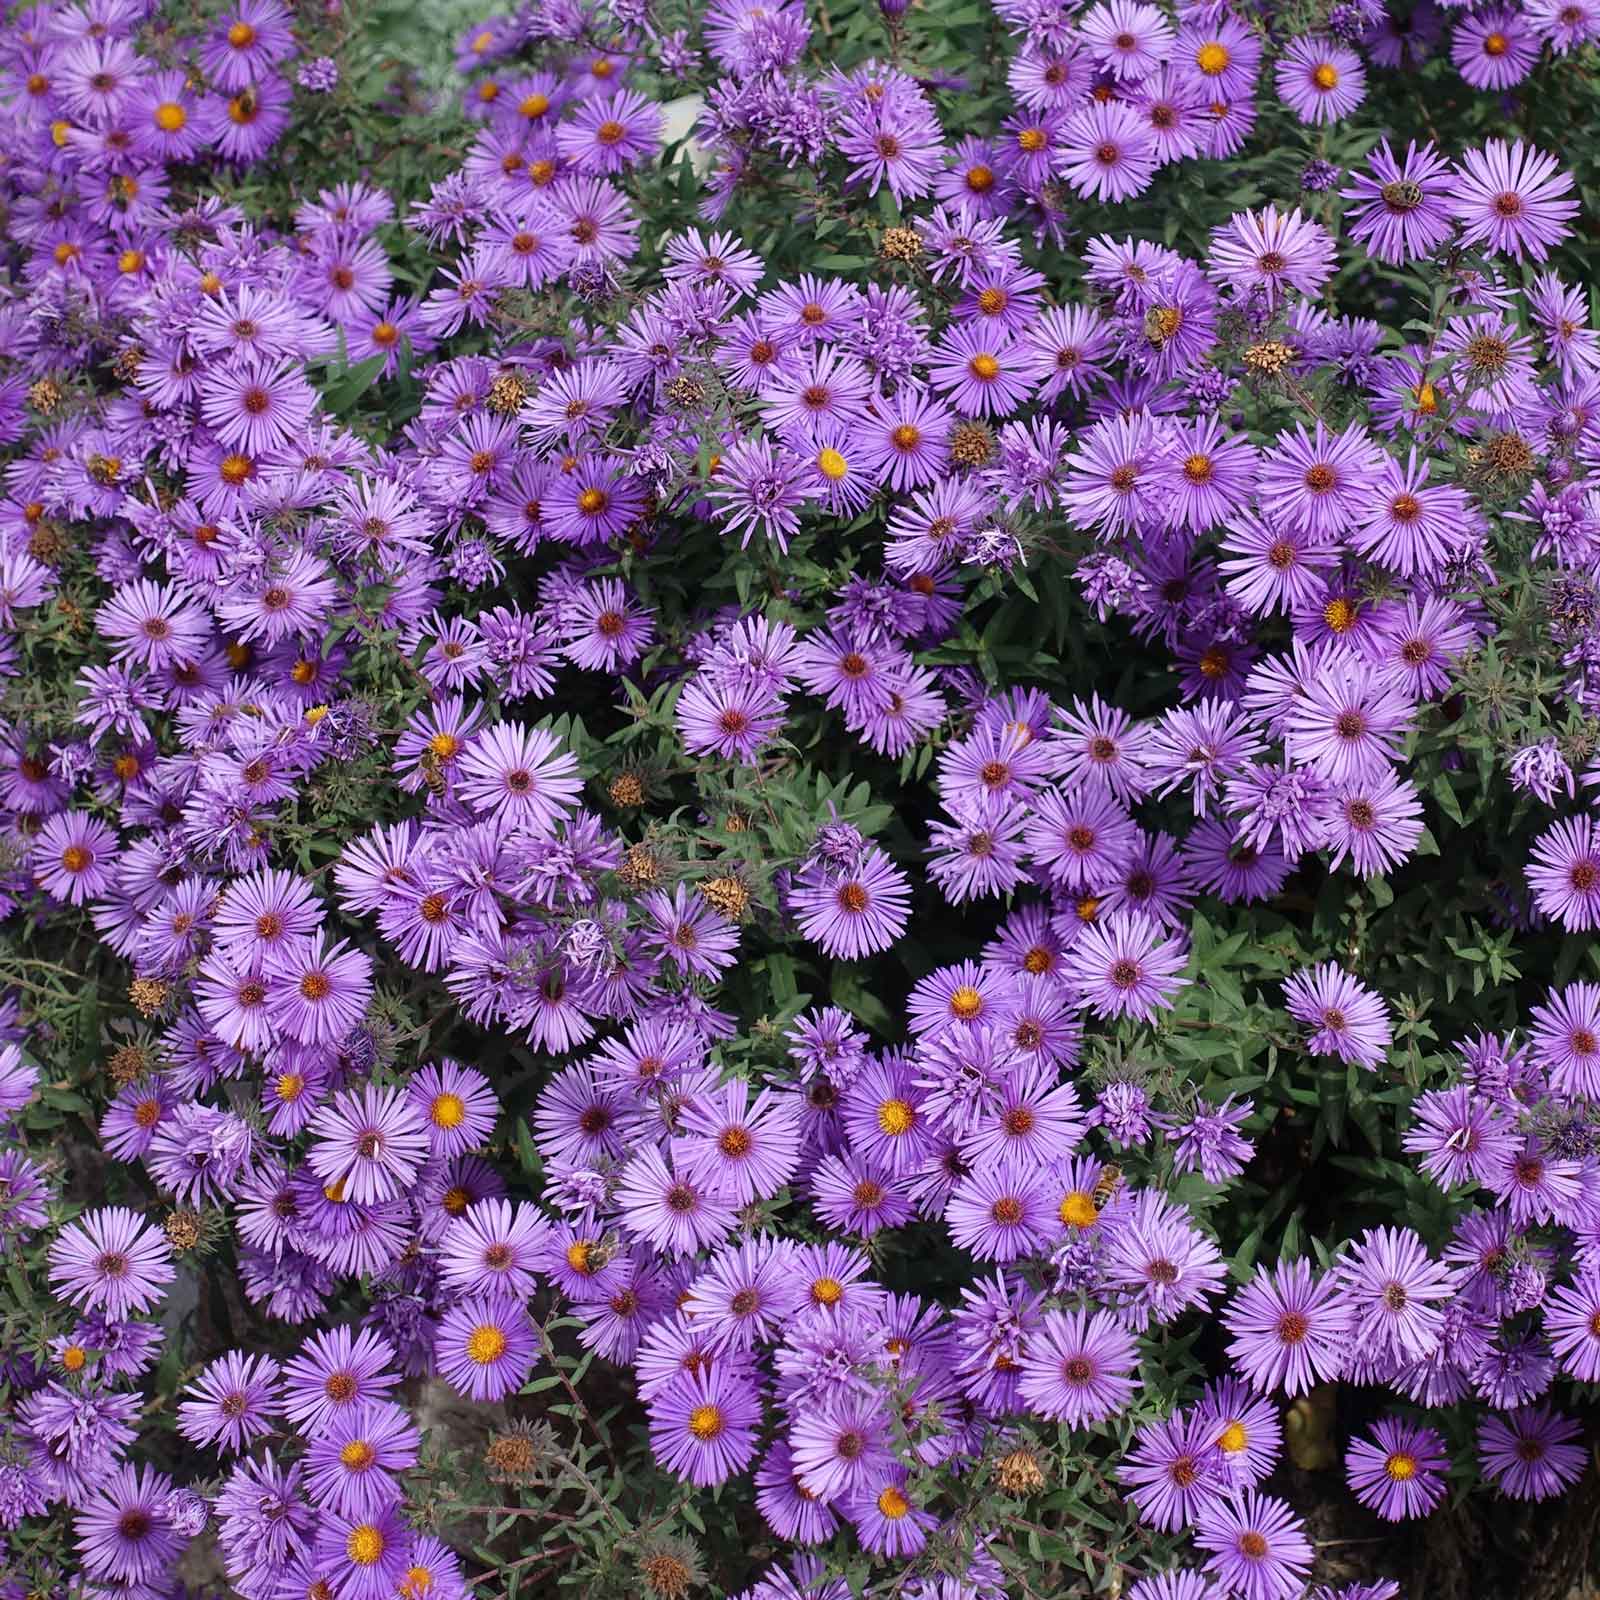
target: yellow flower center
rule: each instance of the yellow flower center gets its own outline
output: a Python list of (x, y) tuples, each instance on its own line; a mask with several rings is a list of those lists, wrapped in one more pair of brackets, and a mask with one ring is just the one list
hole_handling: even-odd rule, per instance
[(1224, 1429), (1216, 1441), (1218, 1448), (1227, 1453), (1234, 1454), (1243, 1451), (1247, 1444), (1247, 1432), (1239, 1421), (1231, 1421)]
[(503, 1357), (508, 1347), (508, 1341), (504, 1331), (491, 1324), (484, 1324), (475, 1328), (467, 1341), (466, 1354), (473, 1363), (482, 1366), (492, 1365)]
[(166, 133), (173, 133), (185, 128), (188, 118), (187, 112), (181, 104), (169, 101), (160, 103), (153, 112), (153, 120), (157, 128)]
[(897, 1137), (910, 1131), (915, 1121), (915, 1113), (913, 1107), (903, 1099), (893, 1098), (882, 1103), (878, 1109), (877, 1120), (879, 1128), (886, 1136)]
[(466, 1112), (465, 1102), (458, 1095), (448, 1092), (443, 1092), (435, 1096), (430, 1106), (430, 1116), (435, 1126), (446, 1129), (458, 1128), (464, 1120)]
[(961, 985), (954, 990), (949, 1001), (951, 1013), (960, 1020), (969, 1021), (976, 1017), (982, 1009), (983, 999), (979, 990), (969, 985)]
[(364, 1567), (373, 1566), (381, 1559), (385, 1549), (385, 1541), (380, 1528), (370, 1524), (361, 1524), (351, 1530), (346, 1541), (347, 1556), (353, 1564)]
[(1388, 1457), (1385, 1463), (1385, 1471), (1392, 1480), (1399, 1482), (1405, 1482), (1415, 1477), (1417, 1470), (1417, 1462), (1414, 1456), (1404, 1452), (1395, 1452)]
[(234, 22), (227, 31), (228, 44), (237, 49), (247, 49), (256, 41), (256, 30), (247, 22), (240, 20)]
[(824, 477), (835, 483), (845, 477), (848, 471), (848, 465), (844, 456), (837, 450), (830, 447), (822, 449), (817, 459), (817, 467)]
[(1196, 53), (1195, 60), (1202, 73), (1209, 76), (1218, 76), (1231, 64), (1231, 53), (1225, 45), (1218, 41), (1213, 41), (1202, 45)]
[(910, 1509), (908, 1501), (896, 1486), (890, 1485), (883, 1489), (877, 1499), (877, 1506), (881, 1514), (892, 1520), (898, 1520), (904, 1517)]
[(1063, 1223), (1076, 1228), (1086, 1228), (1097, 1222), (1099, 1211), (1091, 1194), (1080, 1190), (1075, 1190), (1068, 1193), (1062, 1200), (1058, 1209), (1058, 1215)]
[(713, 1404), (706, 1404), (695, 1407), (691, 1412), (688, 1421), (689, 1432), (697, 1439), (707, 1441), (714, 1439), (723, 1431), (724, 1425), (722, 1414), (719, 1408)]
[(1311, 75), (1313, 84), (1321, 91), (1331, 91), (1339, 83), (1339, 73), (1337, 68), (1330, 63), (1323, 62), (1317, 65)]
[(358, 1439), (346, 1443), (342, 1448), (339, 1455), (340, 1462), (344, 1467), (353, 1471), (363, 1470), (371, 1466), (376, 1459), (376, 1452), (372, 1445), (366, 1441)]
[(1339, 597), (1328, 602), (1324, 608), (1324, 620), (1332, 632), (1339, 633), (1347, 632), (1355, 623), (1357, 614), (1354, 605), (1347, 599)]

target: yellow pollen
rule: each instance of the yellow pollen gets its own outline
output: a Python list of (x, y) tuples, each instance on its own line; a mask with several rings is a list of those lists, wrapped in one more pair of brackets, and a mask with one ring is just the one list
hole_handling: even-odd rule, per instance
[(507, 1337), (501, 1329), (491, 1324), (483, 1324), (475, 1328), (469, 1337), (466, 1346), (467, 1359), (480, 1366), (492, 1365), (503, 1357), (508, 1347)]
[(448, 1092), (443, 1092), (434, 1097), (430, 1106), (430, 1117), (435, 1126), (445, 1129), (453, 1129), (459, 1127), (464, 1120), (466, 1112), (465, 1102), (458, 1095)]
[(1232, 1421), (1225, 1428), (1216, 1441), (1217, 1447), (1227, 1453), (1235, 1454), (1245, 1450), (1248, 1440), (1246, 1430), (1240, 1422)]
[(256, 41), (256, 30), (247, 22), (240, 20), (233, 23), (228, 30), (227, 35), (228, 44), (237, 49), (247, 49)]
[(910, 1131), (915, 1121), (915, 1113), (913, 1107), (903, 1099), (893, 1098), (882, 1103), (878, 1108), (877, 1121), (879, 1128), (886, 1136), (897, 1137)]
[(688, 1421), (688, 1430), (696, 1438), (705, 1442), (715, 1438), (723, 1431), (724, 1425), (721, 1410), (714, 1404), (705, 1404), (696, 1407), (691, 1411)]
[(957, 1018), (964, 1021), (970, 1021), (979, 1014), (983, 1007), (983, 998), (979, 990), (970, 985), (960, 985), (952, 992), (949, 1003), (950, 1012)]
[(848, 464), (844, 456), (836, 449), (829, 447), (820, 452), (817, 459), (818, 470), (830, 481), (836, 482), (844, 478), (848, 472)]
[(882, 1490), (876, 1501), (880, 1513), (891, 1520), (898, 1520), (904, 1517), (910, 1509), (908, 1501), (896, 1486), (890, 1485)]
[(1196, 53), (1195, 60), (1201, 72), (1208, 76), (1218, 76), (1231, 64), (1231, 53), (1225, 45), (1215, 40), (1202, 45)]
[(569, 1267), (576, 1272), (587, 1275), (592, 1271), (590, 1261), (592, 1246), (586, 1241), (575, 1241), (566, 1248), (565, 1256)]
[(812, 1300), (817, 1304), (830, 1306), (838, 1304), (843, 1294), (843, 1286), (838, 1280), (831, 1277), (823, 1277), (813, 1281), (810, 1292)]
[(342, 1465), (348, 1469), (355, 1471), (363, 1470), (371, 1466), (376, 1459), (376, 1452), (372, 1445), (366, 1441), (358, 1439), (346, 1443), (340, 1451), (339, 1458)]
[(980, 353), (972, 358), (969, 364), (969, 369), (975, 377), (983, 381), (992, 381), (1000, 374), (1000, 366), (998, 361), (992, 354)]
[(60, 1362), (63, 1368), (69, 1372), (77, 1372), (85, 1366), (87, 1359), (87, 1354), (83, 1347), (75, 1345), (69, 1345), (63, 1350), (60, 1357)]
[(1320, 91), (1330, 91), (1337, 86), (1339, 79), (1339, 73), (1336, 67), (1329, 63), (1321, 63), (1316, 66), (1311, 74), (1312, 82)]
[(1388, 1457), (1385, 1463), (1386, 1474), (1393, 1480), (1399, 1482), (1407, 1481), (1415, 1477), (1417, 1470), (1416, 1458), (1404, 1452), (1396, 1452)]
[(1342, 597), (1337, 597), (1326, 604), (1323, 612), (1324, 620), (1331, 631), (1343, 634), (1353, 627), (1357, 617), (1356, 609), (1350, 601)]
[(1087, 1228), (1098, 1220), (1099, 1211), (1091, 1194), (1080, 1190), (1075, 1190), (1068, 1193), (1062, 1200), (1058, 1209), (1060, 1220), (1066, 1225), (1077, 1228)]
[(181, 104), (174, 102), (163, 102), (156, 107), (153, 113), (153, 121), (158, 129), (167, 133), (174, 133), (184, 128), (188, 120), (188, 113)]
[(373, 1566), (381, 1559), (385, 1549), (385, 1541), (380, 1528), (370, 1524), (361, 1524), (351, 1530), (346, 1541), (347, 1556), (353, 1564), (364, 1567)]

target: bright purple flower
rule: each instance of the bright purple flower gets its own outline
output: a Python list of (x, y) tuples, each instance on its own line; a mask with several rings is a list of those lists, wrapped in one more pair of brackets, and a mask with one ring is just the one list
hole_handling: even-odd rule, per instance
[(1480, 148), (1467, 149), (1457, 167), (1451, 213), (1462, 226), (1461, 242), (1465, 245), (1484, 244), (1491, 252), (1508, 254), (1519, 262), (1525, 255), (1540, 263), (1547, 258), (1550, 248), (1571, 233), (1569, 223), (1579, 210), (1579, 201), (1570, 197), (1574, 181), (1560, 169), (1557, 158), (1518, 141), (1512, 143), (1490, 138)]
[(648, 1401), (651, 1453), (668, 1470), (700, 1487), (717, 1484), (748, 1465), (755, 1455), (760, 1404), (751, 1381), (722, 1362), (682, 1371)]
[(523, 1387), (537, 1360), (538, 1344), (527, 1312), (518, 1302), (485, 1295), (460, 1300), (446, 1312), (433, 1335), (433, 1362), (442, 1376), (456, 1392), (476, 1401), (499, 1400)]
[(1371, 1439), (1354, 1439), (1346, 1450), (1346, 1477), (1357, 1499), (1389, 1522), (1426, 1516), (1444, 1496), (1446, 1489), (1444, 1473), (1449, 1464), (1442, 1437), (1432, 1429), (1398, 1419), (1385, 1418), (1373, 1426)]
[(1330, 1055), (1373, 1069), (1382, 1064), (1390, 1043), (1390, 1024), (1385, 1001), (1332, 961), (1297, 972), (1284, 984), (1287, 1009), (1296, 1020), (1314, 1030), (1306, 1046), (1313, 1054)]
[(1584, 1431), (1580, 1424), (1547, 1406), (1526, 1406), (1501, 1416), (1490, 1416), (1479, 1422), (1477, 1434), (1480, 1465), (1485, 1477), (1509, 1497), (1540, 1501), (1557, 1494), (1582, 1475), (1589, 1456), (1581, 1441)]
[(1107, 1312), (1048, 1311), (1027, 1342), (1021, 1373), (1021, 1398), (1037, 1414), (1077, 1427), (1109, 1418), (1127, 1404), (1137, 1390), (1137, 1350), (1131, 1334)]
[(153, 1309), (163, 1298), (163, 1288), (175, 1278), (169, 1242), (157, 1227), (145, 1227), (136, 1212), (116, 1206), (94, 1209), (61, 1231), (49, 1248), (49, 1278), (52, 1288), (72, 1303), (117, 1319)]
[(1214, 1575), (1228, 1593), (1246, 1600), (1294, 1600), (1303, 1593), (1314, 1552), (1304, 1533), (1302, 1524), (1285, 1502), (1248, 1491), (1232, 1499), (1206, 1504), (1198, 1509), (1194, 1541), (1200, 1549), (1212, 1552), (1204, 1570)]

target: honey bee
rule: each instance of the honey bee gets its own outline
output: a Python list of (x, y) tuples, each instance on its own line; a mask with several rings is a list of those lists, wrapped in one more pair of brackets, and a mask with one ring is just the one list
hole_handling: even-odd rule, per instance
[(441, 797), (447, 792), (448, 781), (443, 762), (437, 753), (428, 746), (424, 746), (419, 759), (419, 766), (424, 784), (432, 796)]
[(1108, 1163), (1104, 1168), (1092, 1191), (1092, 1199), (1097, 1209), (1103, 1208), (1119, 1187), (1122, 1179), (1122, 1169), (1117, 1165)]

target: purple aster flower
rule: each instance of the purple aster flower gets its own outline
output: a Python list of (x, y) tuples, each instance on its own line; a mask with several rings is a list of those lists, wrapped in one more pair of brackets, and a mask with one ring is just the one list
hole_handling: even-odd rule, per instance
[(1268, 1392), (1278, 1389), (1291, 1396), (1309, 1391), (1317, 1383), (1334, 1381), (1344, 1372), (1350, 1323), (1331, 1277), (1315, 1278), (1309, 1262), (1297, 1260), (1259, 1271), (1231, 1302), (1222, 1320), (1234, 1338), (1228, 1349), (1229, 1358), (1254, 1386)]
[(623, 1170), (617, 1194), (625, 1226), (636, 1237), (673, 1256), (689, 1255), (725, 1237), (734, 1224), (734, 1209), (711, 1186), (673, 1171), (657, 1149), (647, 1148), (636, 1153)]
[(369, 1329), (339, 1328), (312, 1332), (300, 1353), (284, 1364), (284, 1414), (307, 1437), (316, 1434), (328, 1421), (346, 1409), (369, 1400), (383, 1399), (399, 1381), (399, 1374), (391, 1370), (396, 1356), (392, 1347), (377, 1333)]
[(760, 1420), (760, 1404), (751, 1380), (720, 1362), (683, 1371), (650, 1398), (648, 1407), (652, 1455), (668, 1470), (698, 1486), (716, 1485), (747, 1466), (756, 1454), (756, 1430)]
[(338, 1190), (341, 1199), (362, 1204), (391, 1199), (402, 1193), (413, 1181), (429, 1150), (425, 1122), (401, 1089), (383, 1089), (370, 1084), (360, 1091), (348, 1091), (320, 1109), (310, 1123), (310, 1132), (317, 1141), (309, 1151), (308, 1164), (325, 1185)]
[(1600, 1094), (1600, 985), (1581, 982), (1551, 992), (1547, 1002), (1532, 1009), (1530, 1021), (1530, 1042), (1535, 1059), (1549, 1074), (1550, 1084), (1557, 1092), (1591, 1098)]
[(1130, 912), (1086, 928), (1068, 954), (1066, 977), (1078, 994), (1078, 1004), (1102, 1017), (1113, 1018), (1127, 1015), (1148, 1023), (1159, 1009), (1170, 1007), (1179, 988), (1189, 981), (1179, 976), (1187, 962), (1186, 943), (1176, 936), (1163, 937), (1161, 927), (1142, 912)]
[(178, 1432), (195, 1444), (218, 1445), (224, 1451), (244, 1452), (257, 1438), (270, 1433), (281, 1410), (279, 1394), (281, 1371), (272, 1358), (231, 1352), (208, 1366), (183, 1392), (191, 1397), (178, 1405)]
[(1429, 256), (1451, 233), (1450, 201), (1454, 185), (1450, 166), (1430, 142), (1409, 142), (1404, 157), (1397, 159), (1386, 138), (1369, 158), (1369, 171), (1353, 175), (1351, 185), (1340, 193), (1353, 205), (1347, 219), (1351, 238), (1365, 246), (1375, 258), (1392, 266)]
[(1209, 1184), (1221, 1184), (1239, 1174), (1252, 1156), (1254, 1146), (1236, 1130), (1254, 1113), (1254, 1103), (1247, 1099), (1236, 1106), (1230, 1093), (1217, 1107), (1199, 1099), (1186, 1118), (1164, 1117), (1158, 1119), (1158, 1125), (1167, 1133), (1173, 1150), (1175, 1170), (1181, 1172), (1200, 1170)]
[(1351, 1317), (1354, 1350), (1370, 1360), (1392, 1359), (1415, 1362), (1429, 1355), (1440, 1339), (1444, 1321), (1438, 1304), (1450, 1298), (1453, 1288), (1447, 1269), (1430, 1259), (1422, 1243), (1413, 1230), (1382, 1227), (1365, 1231), (1332, 1271)]
[(1259, 293), (1267, 307), (1275, 306), (1286, 288), (1310, 297), (1317, 295), (1335, 269), (1335, 244), (1326, 229), (1297, 210), (1283, 214), (1270, 205), (1259, 212), (1237, 212), (1226, 225), (1213, 231), (1209, 255), (1209, 273), (1214, 281), (1232, 288), (1240, 301)]
[(1421, 1155), (1420, 1168), (1445, 1190), (1460, 1184), (1486, 1183), (1493, 1171), (1515, 1157), (1518, 1146), (1516, 1131), (1500, 1109), (1465, 1086), (1423, 1093), (1412, 1106), (1417, 1122), (1402, 1138), (1403, 1149)]
[(978, 1259), (1006, 1263), (1038, 1253), (1058, 1230), (1054, 1185), (1048, 1173), (1040, 1167), (1003, 1156), (1000, 1160), (973, 1161), (971, 1172), (957, 1184), (945, 1208), (944, 1219), (952, 1241)]
[(909, 884), (903, 873), (881, 849), (872, 845), (854, 871), (835, 874), (814, 870), (793, 890), (793, 904), (801, 932), (831, 956), (854, 960), (891, 946), (905, 930), (909, 914)]
[(1346, 1450), (1346, 1477), (1357, 1499), (1386, 1520), (1399, 1521), (1428, 1515), (1447, 1491), (1444, 1473), (1450, 1463), (1441, 1436), (1432, 1429), (1399, 1419), (1385, 1418), (1374, 1425), (1371, 1439), (1354, 1439)]
[(1222, 1584), (1225, 1591), (1246, 1600), (1294, 1600), (1303, 1593), (1314, 1553), (1300, 1521), (1285, 1502), (1248, 1491), (1234, 1498), (1207, 1503), (1199, 1508), (1194, 1536), (1196, 1546), (1212, 1553), (1204, 1568)]
[(1525, 255), (1538, 262), (1545, 261), (1551, 247), (1567, 236), (1571, 219), (1579, 212), (1579, 202), (1571, 196), (1572, 178), (1560, 169), (1557, 158), (1523, 143), (1488, 138), (1481, 149), (1467, 150), (1457, 166), (1450, 213), (1462, 226), (1462, 245), (1484, 244), (1491, 252), (1508, 254), (1520, 262)]
[(1365, 100), (1367, 75), (1360, 57), (1353, 51), (1323, 36), (1307, 35), (1291, 39), (1277, 62), (1275, 80), (1279, 96), (1303, 123), (1317, 124), (1339, 120), (1351, 113)]
[(1468, 84), (1479, 89), (1506, 90), (1525, 79), (1539, 57), (1541, 41), (1518, 12), (1496, 6), (1475, 15), (1464, 16), (1457, 22), (1451, 41), (1451, 59)]
[(1193, 1524), (1202, 1506), (1228, 1491), (1214, 1443), (1214, 1431), (1208, 1419), (1183, 1411), (1176, 1411), (1162, 1422), (1142, 1425), (1116, 1476), (1126, 1487), (1142, 1522), (1163, 1531), (1177, 1532)]
[(1594, 1383), (1600, 1375), (1600, 1270), (1591, 1264), (1582, 1268), (1570, 1286), (1558, 1286), (1551, 1291), (1543, 1308), (1543, 1329), (1563, 1371), (1583, 1383)]
[(395, 1476), (416, 1464), (422, 1438), (408, 1413), (393, 1403), (364, 1401), (341, 1409), (312, 1439), (306, 1461), (306, 1485), (319, 1506), (339, 1516), (368, 1518), (401, 1498), (401, 1487)]
[(53, 1289), (75, 1305), (119, 1319), (133, 1313), (149, 1311), (163, 1300), (163, 1287), (174, 1279), (170, 1245), (160, 1229), (144, 1226), (138, 1214), (127, 1208), (113, 1206), (92, 1210), (63, 1230), (49, 1247), (49, 1280)]
[(317, 1556), (336, 1574), (330, 1587), (344, 1600), (386, 1600), (401, 1590), (416, 1537), (404, 1521), (399, 1504), (390, 1504), (375, 1512), (356, 1516), (329, 1514), (320, 1521), (316, 1542)]
[(1306, 1046), (1314, 1054), (1329, 1055), (1373, 1069), (1382, 1064), (1390, 1044), (1390, 1026), (1387, 1008), (1382, 998), (1331, 961), (1295, 973), (1284, 985), (1287, 1009), (1296, 1020), (1314, 1030)]
[(1526, 869), (1526, 877), (1538, 909), (1570, 932), (1586, 932), (1600, 928), (1600, 836), (1588, 815), (1562, 819), (1534, 841), (1532, 857)]
[(445, 1313), (433, 1335), (433, 1361), (443, 1379), (458, 1393), (478, 1402), (498, 1400), (520, 1389), (534, 1369), (539, 1347), (527, 1311), (517, 1302), (494, 1297), (476, 1296), (460, 1300)]
[(80, 812), (66, 811), (49, 818), (34, 838), (29, 856), (35, 879), (41, 888), (62, 903), (78, 905), (103, 893), (110, 885), (119, 843), (116, 832), (99, 819)]
[[(1158, 166), (1159, 152), (1155, 137), (1147, 121), (1131, 107), (1119, 101), (1090, 101), (1071, 113), (1060, 134), (1060, 149), (1056, 156), (1057, 169), (1075, 193), (1085, 199), (1119, 203), (1147, 189)], [(1151, 7), (1138, 8), (1159, 16)]]
[(173, 1488), (169, 1477), (147, 1466), (122, 1465), (106, 1484), (86, 1500), (75, 1521), (78, 1548), (85, 1572), (95, 1578), (133, 1587), (158, 1585), (167, 1578), (186, 1541), (172, 1528), (164, 1507)]
[(1109, 1418), (1129, 1402), (1138, 1388), (1136, 1346), (1130, 1333), (1105, 1311), (1048, 1311), (1028, 1339), (1021, 1367), (1020, 1394), (1027, 1407), (1038, 1414), (1077, 1427)]
[(1588, 1457), (1582, 1442), (1582, 1425), (1546, 1406), (1530, 1406), (1481, 1420), (1477, 1433), (1480, 1466), (1486, 1478), (1512, 1499), (1540, 1500), (1552, 1497), (1582, 1476)]

